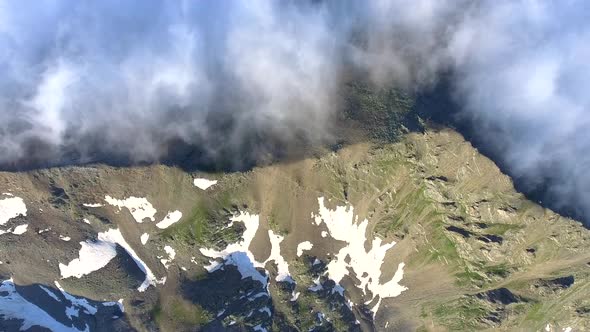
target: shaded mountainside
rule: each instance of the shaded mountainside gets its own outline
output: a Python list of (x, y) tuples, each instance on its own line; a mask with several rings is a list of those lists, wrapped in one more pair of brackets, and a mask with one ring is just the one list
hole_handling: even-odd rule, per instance
[[(512, 182), (455, 131), (443, 129), (403, 135), (396, 143), (355, 143), (305, 159), (255, 168), (249, 172), (200, 174), (165, 166), (114, 168), (104, 166), (59, 168), (21, 173), (1, 173), (0, 274), (5, 281), (0, 291), (0, 325), (5, 331), (59, 323), (73, 330), (202, 331), (359, 331), (513, 329), (585, 330), (590, 328), (590, 232), (577, 222), (560, 216), (529, 201), (513, 189)], [(24, 317), (12, 309), (17, 303), (25, 308), (35, 302), (45, 313)], [(40, 284), (47, 288), (47, 299), (33, 296)], [(103, 303), (115, 303), (121, 298), (124, 309)], [(195, 187), (194, 178), (206, 178), (215, 182), (202, 181)], [(96, 310), (80, 307), (83, 300)]]

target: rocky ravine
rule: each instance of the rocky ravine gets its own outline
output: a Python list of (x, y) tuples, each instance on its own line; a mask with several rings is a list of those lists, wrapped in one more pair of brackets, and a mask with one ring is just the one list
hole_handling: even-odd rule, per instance
[(311, 158), (258, 168), (246, 173), (216, 174), (188, 174), (178, 169), (162, 166), (126, 168), (94, 167), (68, 167), (22, 173), (0, 173), (0, 330), (109, 331), (194, 331), (251, 331), (438, 330), (513, 329), (561, 331), (590, 329), (590, 232), (579, 223), (546, 210), (515, 192), (510, 179), (454, 132), (448, 129), (405, 135), (399, 143), (382, 145), (355, 144)]

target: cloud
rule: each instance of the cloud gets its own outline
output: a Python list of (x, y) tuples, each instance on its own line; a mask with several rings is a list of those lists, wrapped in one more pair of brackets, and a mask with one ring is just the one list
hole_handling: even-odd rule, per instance
[(265, 2), (191, 3), (187, 2), (170, 4), (157, 1), (134, 1), (123, 4), (113, 1), (74, 4), (63, 1), (48, 1), (41, 4), (46, 10), (37, 10), (23, 3), (1, 2), (0, 17), (6, 18), (0, 29), (0, 65), (8, 74), (0, 79), (0, 106), (3, 121), (0, 125), (0, 163), (6, 165), (45, 163), (49, 165), (66, 161), (87, 162), (105, 157), (133, 162), (156, 161), (166, 156), (174, 143), (199, 146), (206, 159), (227, 158), (232, 152), (249, 154), (254, 151), (241, 152), (242, 148), (259, 149), (262, 155), (267, 147), (253, 143), (257, 138), (272, 137), (285, 143), (298, 136), (318, 142), (329, 136), (325, 130), (333, 110), (337, 71), (337, 41), (325, 24), (322, 8), (315, 12), (312, 7), (276, 4)]
[(586, 60), (590, 54), (590, 47), (584, 41), (590, 37), (590, 28), (583, 13), (590, 9), (590, 5), (582, 1), (547, 2), (543, 1), (501, 1), (487, 4), (462, 21), (449, 46), (449, 52), (454, 62), (452, 66), (456, 76), (454, 83), (460, 104), (464, 106), (464, 115), (469, 118), (478, 135), (508, 167), (510, 173), (525, 184), (528, 191), (545, 191), (543, 200), (549, 200), (554, 207), (567, 208), (571, 213), (587, 220), (590, 216), (590, 177), (586, 171), (590, 165), (590, 136), (587, 130), (590, 119), (590, 96), (583, 91), (590, 85), (590, 65)]
[(481, 2), (420, 0), (334, 1), (126, 1), (77, 2), (53, 0), (28, 2), (0, 0), (0, 164), (3, 168), (40, 166), (98, 161), (155, 162), (185, 151), (184, 146), (196, 151), (194, 157), (235, 168), (294, 145), (331, 141), (340, 83), (351, 71), (379, 85), (396, 85), (416, 92), (434, 86), (443, 74), (451, 73), (451, 84), (462, 113), (480, 139), (488, 144), (513, 176), (522, 180), (531, 191), (541, 187), (557, 206), (566, 206), (585, 218), (590, 218), (590, 176), (585, 173), (590, 165), (590, 140), (587, 133), (589, 119), (590, 53), (590, 25), (584, 17), (590, 6), (582, 0), (551, 2), (530, 0)]

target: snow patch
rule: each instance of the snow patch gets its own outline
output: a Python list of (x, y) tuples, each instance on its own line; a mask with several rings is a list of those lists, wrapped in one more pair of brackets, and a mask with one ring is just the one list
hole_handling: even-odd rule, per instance
[(280, 244), (284, 239), (284, 237), (278, 234), (274, 234), (273, 230), (269, 230), (268, 233), (271, 244), (271, 251), (270, 255), (267, 260), (263, 264), (265, 265), (267, 262), (272, 261), (277, 265), (277, 275), (275, 280), (279, 282), (287, 282), (294, 283), (294, 281), (290, 275), (289, 271), (289, 267), (287, 262), (281, 254), (280, 248)]
[(91, 224), (91, 223), (88, 219), (84, 218), (83, 221), (83, 222), (87, 224)]
[(122, 313), (126, 312), (125, 311), (123, 303), (123, 299), (119, 299), (118, 301), (106, 302), (103, 303), (104, 306), (113, 306), (117, 305)]
[(96, 208), (99, 207), (103, 207), (104, 205), (100, 203), (84, 203), (83, 206), (86, 207)]
[(270, 317), (272, 317), (272, 315), (271, 311), (268, 307), (264, 307), (257, 310), (260, 312), (263, 312), (268, 313), (266, 314)]
[[(251, 243), (258, 229), (260, 223), (258, 215), (250, 214), (246, 212), (240, 212), (240, 214), (231, 218), (229, 222), (242, 222), (246, 228), (242, 236), (242, 240), (236, 243), (229, 244), (226, 248), (220, 251), (213, 249), (201, 248), (200, 251), (205, 256), (213, 259), (205, 268), (209, 272), (213, 272), (223, 267), (224, 264), (235, 265), (244, 279), (249, 277), (260, 282), (266, 287), (268, 282), (268, 273), (262, 275), (256, 268), (260, 268), (264, 269), (266, 263), (272, 261), (276, 264), (278, 272), (275, 281), (294, 282), (290, 275), (289, 270), (288, 263), (281, 254), (280, 245), (284, 237), (269, 230), (268, 233), (271, 244), (271, 251), (270, 255), (265, 261), (261, 262), (257, 260), (249, 249)], [(222, 262), (217, 261), (221, 258)]]
[(26, 232), (28, 228), (28, 224), (24, 224), (16, 226), (12, 232), (12, 233), (16, 235), (20, 235)]
[(265, 292), (260, 292), (254, 295), (249, 297), (249, 300), (254, 300), (256, 299), (264, 296), (265, 297), (270, 297), (269, 293)]
[[(237, 267), (243, 279), (250, 277), (266, 286), (268, 281), (266, 276), (264, 276), (255, 268), (262, 268), (265, 266), (256, 260), (253, 254), (249, 249), (251, 243), (256, 233), (260, 223), (258, 215), (250, 214), (246, 212), (240, 212), (240, 214), (232, 217), (229, 221), (234, 222), (241, 222), (245, 225), (245, 230), (242, 236), (242, 240), (236, 243), (229, 244), (226, 248), (220, 251), (214, 249), (202, 248), (199, 250), (203, 255), (212, 259), (209, 264), (204, 268), (209, 272), (213, 272), (223, 267), (224, 264), (233, 265)], [(217, 260), (222, 258), (223, 262)]]
[(167, 253), (168, 257), (167, 259), (160, 259), (161, 263), (163, 264), (166, 269), (168, 269), (169, 265), (170, 262), (175, 259), (176, 254), (175, 250), (170, 246), (169, 247), (168, 245), (164, 247), (164, 251)]
[(54, 292), (44, 286), (40, 285), (38, 286), (43, 290), (51, 297), (56, 301), (58, 302), (62, 302), (61, 301)]
[(62, 241), (66, 241), (67, 242), (71, 240), (72, 239), (68, 236), (59, 235), (59, 237)]
[[(97, 313), (98, 309), (90, 304), (86, 299), (81, 298), (77, 298), (66, 292), (56, 280), (54, 285), (60, 290), (62, 294), (67, 300), (71, 302), (72, 306), (66, 309), (66, 315), (72, 320), (72, 316), (79, 317), (79, 311), (82, 310), (86, 313), (91, 315), (95, 315)], [(68, 315), (68, 311), (70, 314)]]
[(10, 198), (0, 199), (0, 225), (4, 225), (11, 219), (20, 216), (27, 216), (27, 209), (25, 204), (22, 198), (18, 197), (8, 197)]
[(23, 224), (7, 230), (0, 230), (0, 235), (10, 233), (17, 235), (21, 235), (25, 233), (26, 232), (28, 228), (28, 224)]
[(107, 195), (104, 200), (109, 204), (113, 206), (118, 207), (120, 211), (123, 207), (127, 208), (132, 215), (136, 222), (141, 223), (147, 218), (152, 221), (155, 220), (154, 216), (157, 212), (150, 202), (145, 198), (141, 198), (132, 196), (123, 200), (119, 200)]
[(392, 279), (384, 283), (380, 282), (382, 265), (387, 251), (393, 247), (396, 243), (383, 244), (380, 238), (373, 238), (369, 252), (364, 248), (367, 240), (367, 229), (368, 223), (366, 219), (358, 224), (358, 215), (355, 219), (353, 207), (338, 206), (334, 211), (324, 207), (324, 197), (318, 197), (319, 213), (313, 216), (316, 225), (323, 223), (327, 226), (330, 236), (336, 240), (347, 243), (328, 264), (326, 274), (338, 284), (352, 270), (359, 282), (356, 286), (360, 288), (366, 296), (368, 290), (373, 297), (365, 303), (370, 303), (377, 297), (377, 304), (371, 309), (375, 315), (383, 298), (396, 297), (408, 288), (399, 284), (403, 277), (404, 263), (400, 263)]
[(215, 180), (211, 180), (203, 178), (195, 178), (193, 182), (194, 186), (195, 186), (203, 190), (205, 190), (214, 185), (219, 181)]
[(79, 254), (79, 258), (76, 258), (66, 265), (59, 263), (61, 278), (75, 277), (80, 278), (83, 276), (100, 269), (107, 265), (116, 255), (116, 244), (125, 249), (137, 265), (145, 274), (145, 279), (138, 289), (141, 292), (145, 291), (150, 285), (155, 285), (165, 283), (165, 278), (158, 280), (149, 268), (139, 257), (130, 245), (126, 242), (119, 229), (111, 229), (105, 232), (98, 233), (98, 240), (94, 242), (90, 241), (80, 242), (81, 246)]
[(180, 211), (176, 210), (176, 211), (168, 213), (163, 220), (156, 224), (157, 227), (161, 229), (165, 229), (177, 222), (182, 218), (182, 214)]
[(143, 283), (138, 287), (138, 291), (142, 292), (146, 290), (150, 285), (156, 286), (158, 284), (164, 284), (166, 280), (165, 277), (159, 280), (155, 276), (144, 261), (139, 258), (139, 257), (130, 245), (126, 241), (119, 230), (120, 229), (111, 229), (108, 231), (103, 233), (99, 233), (99, 240), (107, 242), (115, 243), (123, 247), (126, 251), (132, 258), (145, 275), (145, 279)]
[(325, 319), (325, 314), (324, 314), (321, 312), (317, 312), (316, 314), (316, 318), (318, 322), (319, 323), (321, 324)]
[(146, 244), (149, 238), (149, 234), (147, 233), (143, 233), (140, 237), (141, 244), (144, 245)]
[[(12, 279), (4, 280), (0, 285), (0, 308), (0, 312), (4, 319), (13, 319), (22, 320), (20, 331), (28, 330), (35, 326), (43, 327), (52, 331), (75, 332), (81, 332), (78, 329), (64, 325), (56, 320), (46, 312), (36, 305), (28, 301), (18, 293)], [(53, 297), (56, 297), (54, 293)]]
[(80, 278), (85, 275), (89, 274), (102, 268), (108, 264), (116, 255), (116, 247), (114, 242), (99, 241), (93, 242), (87, 241), (80, 242), (81, 248), (79, 252), (79, 258), (74, 259), (66, 265), (60, 263), (59, 266), (61, 277), (62, 279), (72, 277)]
[(307, 251), (312, 249), (313, 245), (312, 243), (308, 241), (304, 241), (304, 242), (299, 243), (297, 247), (297, 256), (300, 257), (303, 253), (303, 251)]
[(265, 328), (261, 326), (263, 325), (260, 324), (253, 327), (253, 329), (254, 331), (259, 332), (266, 332), (269, 331)]

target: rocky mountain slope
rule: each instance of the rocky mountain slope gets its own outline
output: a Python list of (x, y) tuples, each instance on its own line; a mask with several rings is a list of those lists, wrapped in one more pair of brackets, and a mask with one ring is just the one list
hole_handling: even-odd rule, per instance
[(514, 330), (580, 331), (590, 329), (590, 232), (578, 222), (560, 216), (526, 199), (514, 190), (511, 180), (452, 129), (432, 128), (422, 133), (410, 133), (384, 144), (355, 142), (334, 150), (323, 150), (307, 157), (233, 173), (189, 173), (175, 167), (159, 166), (116, 168), (106, 166), (66, 167), (18, 173), (0, 173), (0, 330), (107, 331), (402, 331), (409, 330), (432, 331), (489, 329)]

